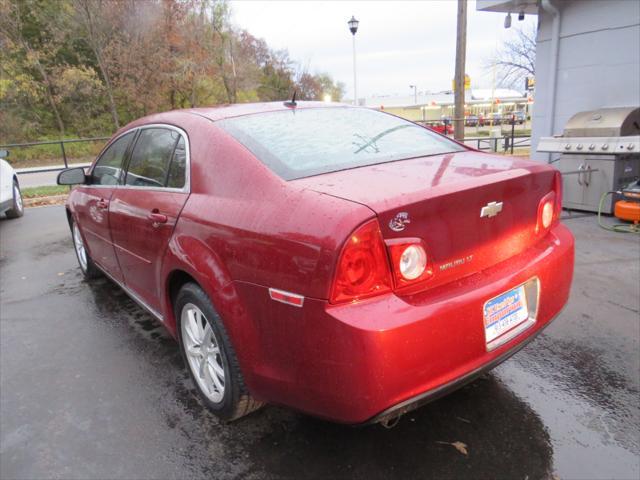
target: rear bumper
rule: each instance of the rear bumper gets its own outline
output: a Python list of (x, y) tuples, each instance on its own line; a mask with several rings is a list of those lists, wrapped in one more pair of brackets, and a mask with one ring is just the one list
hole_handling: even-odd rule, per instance
[(446, 384), (413, 397), (391, 407), (378, 414), (364, 424), (373, 424), (390, 420), (405, 414), (451, 393), (455, 391), (480, 377), (510, 358), (521, 350), (532, 341), (536, 338), (538, 334), (556, 318), (557, 315), (534, 333), (518, 343), (513, 347), (482, 366)]
[[(390, 294), (350, 304), (335, 306), (321, 300), (305, 299), (304, 308), (299, 309), (265, 300), (264, 304), (255, 299), (268, 297), (255, 291), (247, 291), (259, 322), (260, 352), (253, 358), (256, 362), (245, 375), (249, 387), (257, 397), (275, 403), (279, 403), (334, 421), (354, 424), (379, 421), (401, 414), (461, 386), (505, 360), (534, 338), (557, 315), (567, 302), (573, 273), (574, 240), (566, 227), (558, 224), (536, 245), (502, 263), (457, 281), (406, 297)], [(536, 318), (531, 326), (510, 340), (491, 349), (486, 348), (483, 319), (483, 305), (488, 300), (533, 278), (539, 279), (539, 293)]]

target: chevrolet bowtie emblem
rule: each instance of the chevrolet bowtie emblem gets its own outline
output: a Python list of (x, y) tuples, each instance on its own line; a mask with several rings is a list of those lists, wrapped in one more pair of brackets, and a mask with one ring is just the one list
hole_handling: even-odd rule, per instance
[(485, 206), (481, 208), (480, 217), (493, 217), (502, 211), (503, 206), (503, 202), (490, 202)]

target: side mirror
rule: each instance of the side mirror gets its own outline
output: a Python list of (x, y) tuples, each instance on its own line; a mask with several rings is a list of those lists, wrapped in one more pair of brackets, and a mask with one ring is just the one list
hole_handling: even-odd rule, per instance
[(57, 181), (57, 185), (75, 185), (82, 184), (86, 183), (86, 177), (84, 169), (81, 167), (76, 167), (63, 170), (58, 174)]
[(0, 150), (0, 159), (3, 159), (8, 157), (9, 156), (9, 152), (10, 151), (4, 149)]

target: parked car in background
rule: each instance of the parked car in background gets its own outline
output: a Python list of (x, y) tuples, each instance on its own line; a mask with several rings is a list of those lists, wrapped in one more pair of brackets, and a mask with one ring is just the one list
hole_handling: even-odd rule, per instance
[(0, 214), (4, 213), (7, 218), (17, 218), (22, 216), (24, 212), (23, 201), (17, 174), (10, 164), (5, 160), (9, 152), (5, 150), (0, 150)]
[(435, 123), (431, 123), (425, 126), (435, 132), (445, 135), (452, 135), (454, 131), (454, 128), (452, 124), (446, 123), (437, 122)]
[(485, 121), (485, 125), (491, 125), (496, 126), (501, 125), (503, 121), (503, 117), (501, 113), (491, 113), (486, 117)]
[(445, 135), (452, 135), (454, 131), (454, 128), (451, 117), (446, 116), (442, 116), (440, 121), (419, 122), (428, 128), (438, 133)]
[(521, 111), (515, 111), (514, 113), (513, 111), (509, 119), (511, 122), (511, 116), (514, 119), (516, 124), (523, 125), (526, 121), (526, 116), (525, 112)]
[(466, 117), (465, 118), (465, 126), (474, 127), (479, 126), (479, 117), (476, 115), (470, 115)]
[(559, 221), (561, 209), (561, 175), (549, 165), (475, 151), (414, 123), (380, 111), (323, 102), (287, 102), (172, 111), (139, 119), (118, 131), (87, 172), (80, 167), (60, 172), (58, 184), (74, 185), (65, 209), (81, 271), (89, 278), (104, 273), (165, 325), (178, 343), (193, 382), (204, 403), (222, 419), (235, 419), (271, 402), (334, 421), (353, 424), (371, 422), (389, 423), (404, 413), (461, 386), (507, 359), (542, 331), (567, 303), (573, 270), (573, 236)]

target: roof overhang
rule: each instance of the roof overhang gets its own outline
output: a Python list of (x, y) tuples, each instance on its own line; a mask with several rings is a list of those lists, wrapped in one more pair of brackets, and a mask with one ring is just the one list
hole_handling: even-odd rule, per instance
[(526, 14), (538, 14), (538, 4), (537, 0), (476, 0), (476, 10), (481, 11), (511, 13), (516, 13), (523, 12)]

